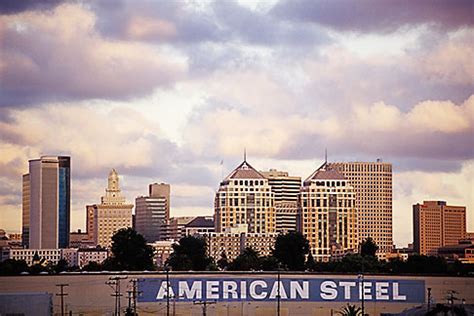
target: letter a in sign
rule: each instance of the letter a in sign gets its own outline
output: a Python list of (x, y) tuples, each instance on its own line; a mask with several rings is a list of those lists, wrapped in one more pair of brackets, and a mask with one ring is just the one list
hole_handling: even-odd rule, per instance
[(167, 289), (167, 282), (165, 281), (163, 281), (159, 289), (158, 293), (156, 297), (157, 300), (161, 300), (167, 297), (168, 294), (169, 296), (170, 297), (174, 297), (174, 292), (171, 286), (168, 287), (168, 292)]

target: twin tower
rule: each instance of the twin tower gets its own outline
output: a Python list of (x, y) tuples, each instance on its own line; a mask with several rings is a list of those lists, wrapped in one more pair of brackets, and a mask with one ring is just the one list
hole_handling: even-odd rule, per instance
[(223, 232), (232, 227), (246, 224), (249, 233), (275, 233), (296, 230), (304, 234), (309, 241), (313, 257), (319, 261), (327, 261), (332, 257), (342, 256), (347, 253), (356, 251), (360, 242), (370, 236), (379, 246), (379, 257), (383, 258), (392, 250), (392, 164), (380, 162), (325, 163), (302, 182), (299, 177), (291, 177), (286, 173), (273, 170), (266, 172), (259, 172), (245, 160), (222, 181), (215, 197), (215, 224), (217, 232)]

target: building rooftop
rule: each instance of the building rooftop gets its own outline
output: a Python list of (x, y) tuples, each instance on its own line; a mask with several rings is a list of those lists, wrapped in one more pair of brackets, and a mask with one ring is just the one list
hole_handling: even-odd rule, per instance
[(245, 159), (241, 164), (230, 173), (225, 179), (225, 180), (234, 179), (265, 179), (265, 177), (248, 163)]
[(213, 221), (212, 217), (202, 216), (198, 216), (192, 220), (188, 223), (187, 222), (186, 227), (190, 228), (191, 227), (214, 227), (214, 219)]
[(304, 182), (309, 182), (313, 180), (346, 180), (346, 178), (339, 172), (335, 169), (330, 166), (326, 163), (322, 165), (311, 174)]

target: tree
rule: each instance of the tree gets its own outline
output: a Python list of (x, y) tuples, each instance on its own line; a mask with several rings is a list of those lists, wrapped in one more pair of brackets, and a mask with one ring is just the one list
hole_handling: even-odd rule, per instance
[(221, 258), (217, 261), (217, 266), (222, 270), (226, 270), (229, 264), (229, 261), (225, 252), (224, 250), (221, 254)]
[(258, 252), (252, 248), (247, 247), (241, 254), (232, 261), (229, 267), (229, 271), (254, 271), (261, 270), (261, 259)]
[(362, 256), (370, 256), (375, 257), (376, 255), (376, 253), (379, 247), (377, 246), (371, 237), (368, 237), (367, 239), (363, 241), (360, 245), (361, 253)]
[(173, 252), (167, 260), (167, 264), (175, 271), (185, 271), (189, 270), (198, 271), (204, 271), (210, 268), (213, 261), (207, 254), (207, 250), (206, 241), (202, 237), (194, 236), (185, 236), (179, 240), (179, 243), (173, 245)]
[(1, 276), (14, 275), (18, 275), (23, 272), (28, 272), (29, 268), (28, 265), (25, 260), (8, 259), (0, 263), (0, 274)]
[(56, 265), (55, 264), (52, 268), (55, 273), (59, 273), (65, 271), (67, 271), (69, 267), (69, 264), (67, 260), (63, 258), (61, 258)]
[(348, 305), (344, 307), (337, 313), (343, 316), (357, 316), (361, 314), (362, 312), (360, 307), (356, 307), (355, 305), (347, 304)]
[(308, 271), (316, 271), (316, 263), (313, 256), (311, 252), (308, 253), (307, 259), (305, 264), (307, 272)]
[(289, 232), (286, 234), (280, 234), (277, 238), (275, 244), (275, 248), (273, 254), (277, 259), (287, 270), (294, 271), (305, 271), (305, 257), (308, 253), (310, 248), (309, 243), (305, 236), (298, 232)]
[(112, 247), (111, 249), (112, 255), (107, 265), (110, 270), (126, 270), (130, 271), (153, 270), (154, 268), (153, 260), (154, 252), (152, 247), (146, 244), (146, 241), (143, 236), (139, 234), (132, 228), (122, 228), (112, 237)]
[(99, 263), (95, 261), (90, 261), (92, 262), (88, 262), (85, 266), (83, 266), (82, 270), (85, 271), (102, 271), (103, 269), (102, 265)]
[(266, 256), (260, 258), (260, 262), (261, 270), (266, 271), (274, 271), (278, 270), (279, 266), (278, 267), (279, 263), (278, 260), (273, 256)]

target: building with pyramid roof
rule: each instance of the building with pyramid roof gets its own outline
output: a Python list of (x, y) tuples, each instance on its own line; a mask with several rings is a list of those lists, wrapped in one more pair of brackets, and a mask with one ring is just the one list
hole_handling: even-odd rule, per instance
[(312, 255), (316, 261), (328, 261), (343, 256), (344, 254), (357, 251), (358, 243), (357, 214), (355, 206), (355, 192), (349, 181), (339, 172), (335, 169), (324, 163), (304, 181), (300, 192), (298, 214), (299, 230), (309, 241)]
[(271, 233), (275, 232), (275, 221), (274, 196), (267, 179), (247, 162), (244, 156), (244, 161), (229, 174), (221, 183), (215, 197), (215, 224), (216, 232), (223, 232), (225, 229), (245, 224), (248, 225), (248, 233)]

